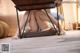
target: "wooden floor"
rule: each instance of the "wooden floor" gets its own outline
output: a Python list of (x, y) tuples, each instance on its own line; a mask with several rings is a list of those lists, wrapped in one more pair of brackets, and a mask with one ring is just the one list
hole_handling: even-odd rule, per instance
[(10, 53), (80, 53), (80, 31), (67, 31), (65, 35), (59, 36), (51, 36), (43, 37), (29, 38), (18, 39), (14, 39), (10, 38), (2, 39), (0, 41), (1, 45), (3, 43), (9, 43), (10, 45)]

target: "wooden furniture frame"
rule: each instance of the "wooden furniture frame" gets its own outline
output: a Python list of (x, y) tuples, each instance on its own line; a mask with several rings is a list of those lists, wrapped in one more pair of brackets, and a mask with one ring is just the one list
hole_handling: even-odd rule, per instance
[[(58, 16), (58, 7), (61, 4), (55, 3), (56, 0), (50, 0), (50, 2), (48, 2), (49, 0), (45, 0), (46, 2), (42, 2), (40, 3), (40, 2), (37, 3), (37, 2), (30, 2), (30, 4), (25, 2), (29, 0), (24, 0), (22, 1), (22, 0), (12, 0), (14, 3), (16, 8), (16, 13), (17, 13), (17, 22), (18, 22), (19, 35), (18, 36), (19, 36), (19, 38), (27, 37), (28, 34), (32, 35), (31, 34), (39, 35), (40, 34), (42, 35), (42, 34), (46, 36), (48, 36), (48, 35), (53, 35), (53, 32), (52, 33), (47, 35), (46, 33), (46, 31), (43, 31), (43, 32), (37, 32), (37, 33), (27, 33), (26, 36), (24, 36), (25, 34), (24, 34), (24, 30), (25, 30), (26, 24), (27, 23), (28, 17), (30, 15), (30, 12), (31, 10), (40, 10), (40, 9), (44, 9), (48, 17), (50, 16), (48, 15), (48, 13), (47, 13), (46, 9), (54, 8), (57, 7), (57, 18), (59, 20), (59, 16)], [(29, 11), (28, 15), (23, 29), (23, 32), (21, 33), (21, 29), (20, 28), (19, 14), (18, 14), (18, 9), (19, 11)], [(60, 35), (60, 30), (57, 30), (55, 29), (55, 34), (57, 33), (58, 35)], [(50, 21), (52, 22), (52, 20), (49, 17)], [(52, 23), (54, 27), (54, 24)], [(59, 26), (58, 26), (58, 29), (59, 29)], [(31, 0), (30, 0), (31, 1)], [(33, 0), (34, 1), (34, 0)], [(39, 1), (39, 0), (38, 0)], [(41, 1), (42, 1), (42, 0)], [(60, 0), (59, 0), (60, 1)], [(61, 0), (62, 1), (62, 0)], [(32, 37), (32, 36), (31, 37)]]

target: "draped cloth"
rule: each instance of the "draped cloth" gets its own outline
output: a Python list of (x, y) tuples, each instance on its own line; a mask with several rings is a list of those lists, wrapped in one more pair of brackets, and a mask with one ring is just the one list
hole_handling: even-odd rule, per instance
[[(29, 12), (29, 11), (26, 11), (23, 18), (21, 18), (20, 25), (21, 30), (23, 33), (23, 30), (25, 23), (26, 22), (26, 24), (25, 31), (24, 30), (25, 34), (27, 32), (35, 32), (44, 31), (48, 31), (56, 28), (53, 27), (55, 26), (58, 30), (58, 22), (49, 12), (47, 16), (46, 12), (43, 10), (34, 10), (30, 11), (30, 12), (29, 17), (28, 14)], [(18, 30), (16, 34), (17, 35), (19, 35)], [(26, 20), (27, 19), (27, 15), (28, 17), (27, 23)], [(62, 30), (61, 27), (60, 30)], [(48, 15), (49, 15), (49, 16), (48, 17)]]
[(0, 38), (9, 37), (10, 36), (9, 33), (9, 25), (5, 22), (0, 20)]
[[(53, 27), (53, 23), (55, 24), (57, 24), (57, 20), (53, 16), (48, 13), (49, 16), (50, 16), (50, 19), (49, 18), (47, 15), (43, 10), (33, 10), (30, 12), (30, 14), (28, 18), (29, 18), (28, 20), (27, 23), (26, 23), (27, 25), (26, 25), (26, 30), (31, 32), (37, 32), (37, 31), (45, 31), (45, 30), (48, 30), (52, 28), (55, 28)], [(27, 18), (27, 16), (26, 15), (28, 14), (28, 12), (25, 13), (24, 18)], [(53, 23), (51, 23), (50, 19), (52, 20)], [(23, 27), (22, 28), (23, 28)]]

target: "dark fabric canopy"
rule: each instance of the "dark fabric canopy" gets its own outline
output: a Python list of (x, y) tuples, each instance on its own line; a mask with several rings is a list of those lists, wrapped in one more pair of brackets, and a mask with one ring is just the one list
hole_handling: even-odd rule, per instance
[[(17, 9), (21, 10), (19, 11), (29, 10), (33, 10), (44, 9), (53, 8), (60, 5), (62, 0), (42, 0), (44, 1), (40, 0), (12, 0), (14, 3)], [(58, 4), (58, 5), (57, 6), (57, 4)]]

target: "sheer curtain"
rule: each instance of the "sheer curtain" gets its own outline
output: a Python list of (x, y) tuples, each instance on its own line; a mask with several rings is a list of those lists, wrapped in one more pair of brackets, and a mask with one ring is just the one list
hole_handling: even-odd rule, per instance
[[(74, 29), (73, 28), (73, 23), (77, 22), (77, 17), (76, 13), (77, 15), (76, 9), (77, 11), (76, 4), (76, 0), (64, 0), (62, 1), (67, 1), (70, 3), (66, 3), (67, 2), (63, 3), (63, 8), (65, 21), (65, 29), (70, 30)], [(69, 2), (74, 2), (72, 3)]]

